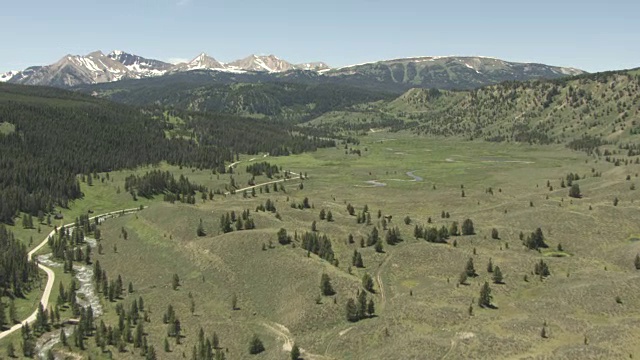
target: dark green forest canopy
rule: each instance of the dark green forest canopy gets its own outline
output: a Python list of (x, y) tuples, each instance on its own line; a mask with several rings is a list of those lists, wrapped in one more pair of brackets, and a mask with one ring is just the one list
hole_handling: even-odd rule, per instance
[(251, 114), (295, 121), (303, 121), (326, 112), (347, 108), (354, 105), (381, 100), (390, 100), (397, 96), (386, 92), (375, 91), (335, 84), (310, 84), (271, 82), (252, 84), (247, 83), (233, 84), (218, 83), (205, 85), (200, 82), (177, 81), (183, 77), (175, 78), (171, 76), (166, 78), (119, 82), (79, 87), (80, 91), (91, 92), (96, 91), (99, 96), (114, 101), (134, 105), (160, 105), (165, 107), (198, 111), (246, 115)]
[(0, 222), (11, 223), (19, 210), (35, 215), (40, 211), (51, 213), (55, 206), (67, 207), (69, 201), (83, 196), (76, 175), (131, 168), (166, 161), (172, 164), (224, 170), (224, 161), (233, 161), (236, 154), (266, 152), (276, 156), (313, 150), (321, 146), (335, 146), (333, 141), (314, 138), (299, 132), (294, 133), (288, 128), (279, 124), (232, 116), (178, 112), (172, 114), (186, 119), (184, 132), (189, 133), (190, 137), (167, 137), (165, 130), (171, 127), (160, 110), (143, 109), (113, 103), (77, 93), (51, 88), (30, 87), (2, 84), (0, 88), (0, 121), (15, 125), (15, 132), (0, 136)]

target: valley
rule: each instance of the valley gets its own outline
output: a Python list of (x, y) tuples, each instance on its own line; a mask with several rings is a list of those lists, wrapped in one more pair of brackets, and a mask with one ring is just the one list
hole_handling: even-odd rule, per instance
[[(255, 196), (238, 192), (188, 204), (144, 200), (149, 207), (135, 215), (119, 216), (100, 225), (103, 253), (94, 255), (101, 267), (133, 284), (134, 291), (113, 302), (103, 299), (105, 315), (95, 320), (117, 327), (116, 309), (142, 297), (150, 320), (144, 323), (147, 341), (163, 359), (190, 356), (202, 326), (207, 340), (216, 333), (226, 358), (246, 358), (249, 339), (256, 333), (267, 350), (259, 357), (281, 359), (295, 342), (305, 358), (389, 358), (403, 352), (405, 358), (495, 358), (497, 348), (502, 357), (620, 358), (638, 351), (633, 342), (638, 272), (632, 262), (639, 249), (631, 239), (637, 234), (638, 194), (629, 187), (637, 182), (637, 165), (616, 166), (597, 157), (555, 146), (512, 144), (497, 145), (480, 141), (464, 142), (381, 131), (359, 138), (361, 144), (346, 147), (361, 150), (361, 155), (345, 153), (344, 145), (288, 157), (241, 156), (233, 174), (214, 175), (207, 171), (167, 166), (160, 167), (211, 189), (226, 189), (232, 180), (242, 188), (252, 177), (244, 167), (263, 160), (306, 177), (286, 182), (276, 193), (272, 185), (259, 186)], [(375, 302), (375, 316), (353, 323), (345, 320), (345, 303), (361, 291), (364, 273), (374, 278), (374, 287), (367, 297)], [(415, 237), (415, 227), (450, 228), (454, 220), (460, 224), (467, 218), (474, 222), (474, 235), (451, 236), (440, 244)], [(129, 171), (111, 172), (109, 182), (96, 184), (72, 209), (101, 209), (96, 194), (114, 194)], [(304, 250), (300, 237), (316, 222), (317, 233), (331, 238), (334, 264)], [(232, 210), (238, 215), (247, 209), (256, 226), (254, 230), (221, 231), (220, 217)], [(168, 327), (161, 319), (171, 303), (182, 328), (180, 344), (169, 336), (169, 353), (162, 350)], [(540, 227), (549, 247), (527, 251), (519, 234), (528, 234)], [(569, 198), (568, 188), (559, 186), (569, 172), (578, 174), (582, 199)], [(483, 309), (476, 304), (483, 282), (491, 284), (494, 309)], [(378, 253), (373, 246), (361, 246), (375, 228), (379, 230), (383, 249)], [(320, 274), (328, 274), (336, 295), (320, 296)], [(459, 276), (471, 257), (477, 274), (460, 285)], [(138, 358), (140, 349), (125, 344), (125, 353), (106, 347), (120, 358)], [(503, 284), (494, 284), (486, 263), (501, 267)], [(386, 242), (387, 229), (398, 228), (402, 240), (393, 246)], [(348, 204), (372, 219), (359, 224), (347, 211)], [(544, 277), (534, 274), (534, 265), (543, 260), (552, 274)], [(104, 357), (91, 338), (84, 340), (93, 358)], [(289, 245), (279, 244), (277, 233), (283, 227), (293, 239)], [(275, 212), (255, 210), (269, 199), (275, 206)], [(372, 179), (388, 184), (383, 187), (359, 187)], [(364, 268), (353, 266), (354, 250), (361, 254)], [(332, 222), (319, 219), (320, 210), (332, 212)], [(292, 208), (307, 198), (311, 208)], [(170, 287), (176, 273), (181, 283), (175, 290)], [(196, 230), (201, 219), (205, 234), (199, 237)], [(233, 297), (237, 298), (236, 311), (230, 306)], [(498, 239), (492, 239), (492, 229), (499, 231)], [(256, 183), (273, 181), (263, 176)], [(136, 170), (141, 175), (152, 168)], [(71, 343), (69, 351), (79, 351)]]

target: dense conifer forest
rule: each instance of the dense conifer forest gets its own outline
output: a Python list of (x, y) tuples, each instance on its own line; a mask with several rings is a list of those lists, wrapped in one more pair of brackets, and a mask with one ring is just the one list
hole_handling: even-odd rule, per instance
[(0, 85), (0, 123), (11, 124), (14, 131), (0, 133), (0, 222), (11, 224), (20, 210), (35, 216), (40, 211), (51, 214), (56, 206), (68, 207), (69, 201), (83, 196), (76, 175), (110, 171), (166, 161), (173, 164), (224, 171), (224, 161), (233, 161), (235, 154), (267, 152), (275, 156), (301, 152), (334, 145), (333, 141), (309, 137), (298, 130), (294, 133), (282, 124), (225, 115), (173, 112), (172, 117), (180, 116), (185, 119), (181, 132), (190, 136), (175, 136), (166, 130), (174, 128), (158, 109), (143, 109), (111, 103), (76, 93), (55, 89), (9, 85)]

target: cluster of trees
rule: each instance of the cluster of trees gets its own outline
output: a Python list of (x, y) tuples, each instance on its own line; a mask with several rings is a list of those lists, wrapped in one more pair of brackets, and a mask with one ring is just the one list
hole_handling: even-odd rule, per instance
[(549, 268), (547, 264), (544, 260), (540, 260), (540, 262), (536, 263), (534, 267), (534, 274), (539, 275), (541, 278), (550, 276), (551, 274)]
[(164, 200), (171, 202), (179, 201), (194, 204), (196, 191), (204, 193), (208, 191), (204, 186), (193, 184), (182, 174), (177, 181), (174, 175), (168, 171), (153, 170), (141, 176), (138, 176), (133, 174), (125, 178), (125, 190), (133, 195), (133, 197), (140, 196), (146, 198), (150, 198), (155, 195), (164, 194)]
[(291, 208), (296, 208), (301, 210), (305, 209), (309, 209), (313, 207), (312, 206), (308, 197), (305, 197), (301, 203), (296, 203), (295, 201), (291, 203)]
[(333, 220), (333, 215), (331, 211), (332, 210), (325, 211), (325, 209), (321, 209), (319, 216), (320, 220), (325, 220), (329, 222), (332, 222)]
[[(174, 115), (185, 119), (185, 136), (166, 137), (162, 109), (149, 109), (145, 111), (57, 89), (31, 89), (21, 86), (2, 84), (0, 91), (4, 98), (0, 103), (0, 119), (15, 126), (15, 132), (0, 135), (0, 222), (13, 224), (14, 218), (19, 211), (36, 216), (39, 210), (50, 215), (56, 206), (67, 208), (69, 201), (83, 197), (77, 174), (92, 174), (156, 163), (164, 160), (171, 164), (225, 172), (225, 162), (231, 162), (238, 153), (254, 154), (269, 152), (273, 157), (316, 150), (320, 147), (335, 147), (335, 141), (308, 135), (303, 129), (292, 130), (281, 124), (231, 116), (173, 111)], [(146, 195), (157, 190), (156, 184), (145, 184), (140, 190)]]
[(276, 209), (275, 205), (275, 202), (270, 199), (267, 199), (264, 204), (261, 204), (256, 207), (256, 211), (268, 211), (274, 213), (278, 210)]
[[(236, 231), (247, 230), (251, 230), (256, 228), (255, 222), (251, 216), (249, 210), (245, 208), (239, 217), (234, 211), (226, 213), (220, 217), (220, 230), (224, 233), (226, 233), (234, 231), (234, 227), (231, 227), (233, 223)], [(204, 236), (205, 234), (203, 226), (201, 221), (198, 228), (197, 232), (199, 236)], [(267, 200), (268, 203), (270, 200)]]
[(192, 352), (191, 360), (221, 360), (225, 359), (225, 355), (220, 346), (220, 340), (216, 332), (213, 332), (211, 338), (207, 337), (203, 329), (201, 327), (198, 334), (198, 339), (196, 344), (194, 344)]
[(246, 172), (252, 174), (252, 176), (259, 176), (265, 174), (267, 178), (271, 179), (274, 174), (278, 174), (280, 172), (280, 168), (276, 165), (273, 165), (268, 162), (257, 162), (246, 166)]
[(526, 247), (530, 249), (537, 250), (540, 248), (547, 248), (548, 246), (544, 240), (544, 235), (540, 227), (535, 230), (535, 231), (528, 235), (526, 239), (523, 239), (523, 234), (520, 235), (521, 239)]
[(346, 303), (346, 319), (350, 322), (355, 322), (375, 315), (375, 305), (372, 298), (367, 301), (367, 291), (359, 291), (356, 299), (349, 298)]
[(414, 237), (418, 239), (422, 238), (429, 242), (436, 243), (445, 243), (450, 236), (458, 233), (458, 227), (457, 222), (453, 222), (448, 230), (443, 224), (439, 229), (436, 227), (426, 227), (416, 224), (414, 227)]
[(306, 232), (301, 235), (302, 243), (302, 248), (308, 251), (317, 255), (321, 258), (331, 263), (335, 264), (335, 260), (336, 261), (330, 238), (325, 235), (321, 235), (316, 232)]
[[(22, 297), (32, 289), (39, 277), (37, 265), (33, 262), (29, 261), (27, 256), (28, 250), (25, 245), (16, 239), (13, 233), (6, 228), (3, 224), (0, 224), (0, 286), (3, 290), (3, 294), (12, 297)], [(0, 303), (2, 298), (0, 296)]]

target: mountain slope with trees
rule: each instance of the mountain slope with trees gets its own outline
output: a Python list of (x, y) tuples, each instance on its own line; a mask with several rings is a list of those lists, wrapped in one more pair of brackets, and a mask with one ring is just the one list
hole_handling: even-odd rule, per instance
[(269, 152), (275, 155), (285, 155), (334, 145), (333, 141), (310, 137), (305, 133), (295, 132), (281, 124), (231, 116), (173, 111), (172, 116), (184, 119), (181, 132), (190, 136), (173, 136), (169, 130), (176, 129), (161, 110), (136, 108), (109, 102), (73, 92), (56, 89), (0, 84), (0, 123), (13, 124), (14, 130), (0, 136), (0, 222), (11, 223), (19, 210), (35, 216), (40, 212), (52, 213), (56, 206), (67, 207), (71, 200), (83, 197), (76, 174), (89, 174), (139, 166), (164, 161), (174, 164), (224, 171), (224, 163), (233, 161), (237, 153)]
[(314, 120), (310, 124), (320, 127), (335, 129), (332, 124), (352, 122), (354, 129), (366, 130), (378, 124), (395, 129), (410, 129), (418, 134), (459, 137), (469, 139), (482, 139), (495, 142), (510, 141), (543, 144), (564, 143), (576, 148), (584, 149), (607, 143), (620, 143), (623, 147), (628, 142), (637, 141), (640, 130), (640, 74), (638, 70), (631, 70), (581, 75), (563, 79), (520, 82), (509, 82), (468, 91), (458, 91), (413, 89), (394, 100), (377, 106), (369, 106), (366, 111), (348, 113)]

